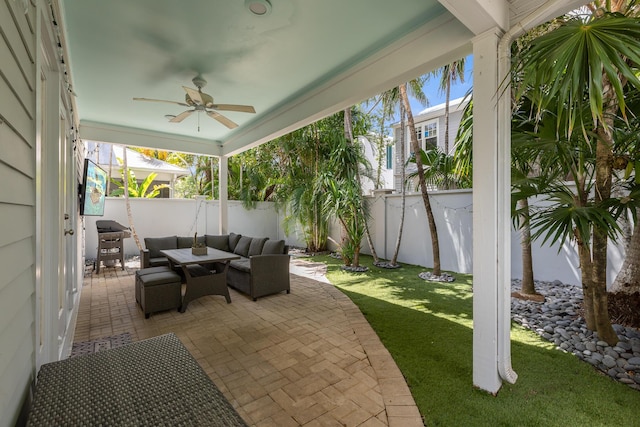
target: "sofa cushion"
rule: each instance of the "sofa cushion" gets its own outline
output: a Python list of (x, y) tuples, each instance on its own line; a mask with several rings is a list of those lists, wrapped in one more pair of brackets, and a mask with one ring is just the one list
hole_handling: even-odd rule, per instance
[(260, 255), (263, 251), (263, 247), (268, 238), (264, 237), (266, 238), (252, 238), (248, 253), (248, 256)]
[(267, 254), (284, 254), (285, 240), (267, 240), (264, 244), (262, 251), (262, 254), (266, 255)]
[(181, 279), (179, 275), (171, 271), (162, 272), (149, 274), (140, 276), (140, 280), (143, 286), (147, 287), (166, 284), (171, 283), (180, 283)]
[(229, 242), (229, 235), (206, 235), (205, 238), (206, 242), (206, 246), (216, 249), (228, 252), (230, 251)]
[[(178, 236), (177, 239), (177, 248), (181, 249), (184, 248), (189, 248), (193, 246), (193, 237), (182, 236)], [(196, 243), (199, 245), (205, 245), (206, 241), (204, 236), (200, 236), (196, 238)]]
[(237, 244), (242, 236), (240, 234), (230, 233), (229, 234), (228, 242), (229, 248), (229, 250), (233, 252), (234, 251)]
[(149, 266), (154, 267), (164, 266), (169, 267), (170, 263), (167, 257), (162, 256), (160, 257), (149, 258)]
[(247, 236), (241, 236), (238, 242), (233, 251), (234, 253), (244, 257), (247, 257), (252, 240), (252, 238)]
[(145, 246), (149, 251), (150, 258), (158, 258), (163, 256), (160, 252), (160, 250), (167, 249), (177, 249), (177, 236), (173, 235), (175, 236), (171, 236), (156, 238), (144, 238)]
[(240, 260), (232, 260), (230, 263), (230, 267), (236, 270), (243, 272), (249, 273), (251, 272), (250, 267), (250, 260), (248, 259), (242, 259)]

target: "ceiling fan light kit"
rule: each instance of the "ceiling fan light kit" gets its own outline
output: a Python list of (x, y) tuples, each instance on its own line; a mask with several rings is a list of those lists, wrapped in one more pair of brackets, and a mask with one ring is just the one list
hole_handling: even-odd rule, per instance
[[(140, 101), (161, 102), (174, 104), (186, 107), (193, 107), (193, 109), (185, 111), (177, 115), (168, 114), (164, 116), (172, 123), (180, 123), (194, 112), (204, 112), (209, 116), (230, 129), (238, 127), (236, 123), (215, 110), (251, 113), (255, 113), (254, 106), (233, 104), (215, 104), (212, 96), (202, 92), (202, 88), (208, 83), (200, 74), (192, 79), (193, 84), (197, 87), (197, 90), (184, 86), (183, 87), (186, 93), (184, 102), (144, 98), (133, 98), (134, 101)], [(198, 132), (200, 128), (198, 123)]]
[(265, 16), (271, 13), (272, 8), (271, 3), (267, 0), (245, 0), (244, 4), (247, 9), (253, 14), (257, 16)]

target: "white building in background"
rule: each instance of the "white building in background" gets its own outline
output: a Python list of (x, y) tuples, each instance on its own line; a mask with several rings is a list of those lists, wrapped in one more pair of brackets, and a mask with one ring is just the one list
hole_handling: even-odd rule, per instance
[[(445, 147), (445, 103), (427, 108), (414, 115), (414, 120), (418, 142), (423, 150), (438, 146), (443, 152)], [(453, 153), (457, 134), (464, 110), (468, 102), (469, 98), (458, 98), (449, 101), (449, 154)], [(399, 192), (402, 188), (401, 171), (402, 163), (398, 154), (395, 161), (394, 178), (394, 184), (392, 188)], [(395, 153), (400, 153), (401, 148), (400, 145), (400, 123), (398, 122), (392, 125), (395, 143)], [(406, 124), (404, 149), (405, 155), (405, 162), (410, 156), (412, 151), (408, 124)], [(411, 164), (406, 168), (406, 174), (415, 171), (415, 165)]]
[[(379, 135), (375, 134), (357, 137), (362, 145), (365, 155), (371, 166), (375, 178), (378, 173), (378, 167), (380, 168), (379, 172), (380, 176), (380, 184), (377, 189), (384, 190), (389, 190), (394, 188), (393, 180), (394, 156), (394, 150), (393, 139), (387, 136), (384, 137), (384, 144), (383, 151), (379, 153), (378, 146), (378, 141)], [(370, 194), (375, 189), (375, 182), (368, 179), (362, 179), (362, 186), (363, 194)]]

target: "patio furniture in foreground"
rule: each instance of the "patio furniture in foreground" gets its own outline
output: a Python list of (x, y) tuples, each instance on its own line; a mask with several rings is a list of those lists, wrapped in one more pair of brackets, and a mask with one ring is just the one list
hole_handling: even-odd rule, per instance
[(145, 318), (149, 318), (151, 313), (165, 310), (176, 309), (180, 309), (182, 304), (182, 277), (169, 267), (162, 266), (160, 267), (153, 267), (136, 271), (135, 284), (135, 291), (136, 301), (140, 306), (145, 314)]
[(230, 427), (247, 425), (177, 337), (173, 334), (167, 334), (113, 349), (42, 365), (40, 369), (27, 426), (178, 426), (219, 426)]
[[(231, 301), (226, 278), (230, 260), (239, 259), (239, 255), (207, 247), (207, 255), (194, 255), (190, 248), (162, 250), (160, 252), (168, 258), (172, 268), (179, 267), (182, 269), (186, 283), (186, 290), (181, 304), (180, 312), (184, 313), (190, 301), (206, 295), (221, 295), (225, 297), (227, 303), (231, 303)], [(217, 267), (214, 271), (202, 265), (209, 265), (214, 263)]]
[[(230, 262), (226, 276), (227, 284), (235, 289), (248, 295), (255, 301), (260, 297), (281, 292), (290, 293), (290, 281), (289, 270), (290, 258), (285, 240), (272, 240), (267, 238), (244, 236), (230, 232), (228, 235), (207, 235), (198, 237), (198, 243), (203, 244), (210, 248), (232, 253), (241, 257)], [(175, 249), (190, 248), (193, 242), (193, 237), (168, 236), (157, 238), (144, 238), (146, 248), (141, 251), (141, 268), (156, 266), (169, 265), (169, 261), (161, 251)], [(221, 270), (225, 265), (215, 265), (214, 270)]]

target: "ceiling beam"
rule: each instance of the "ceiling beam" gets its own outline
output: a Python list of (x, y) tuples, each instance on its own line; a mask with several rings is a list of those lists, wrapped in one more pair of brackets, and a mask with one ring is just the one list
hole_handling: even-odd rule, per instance
[(483, 33), (488, 30), (496, 27), (504, 31), (509, 30), (509, 16), (510, 6), (507, 0), (439, 0), (440, 3), (452, 14), (476, 35)]
[(139, 129), (119, 126), (96, 122), (81, 120), (79, 127), (80, 138), (86, 140), (130, 146), (154, 148), (167, 151), (174, 151), (195, 154), (200, 154), (219, 157), (221, 154), (221, 144), (217, 141), (189, 137)]
[(223, 155), (233, 155), (274, 139), (343, 109), (354, 105), (398, 85), (424, 74), (452, 61), (466, 56), (471, 53), (470, 31), (447, 12), (376, 53), (327, 82), (314, 89), (303, 91), (294, 102), (289, 102), (284, 106), (276, 109), (261, 120), (251, 123), (236, 131), (223, 145)]

